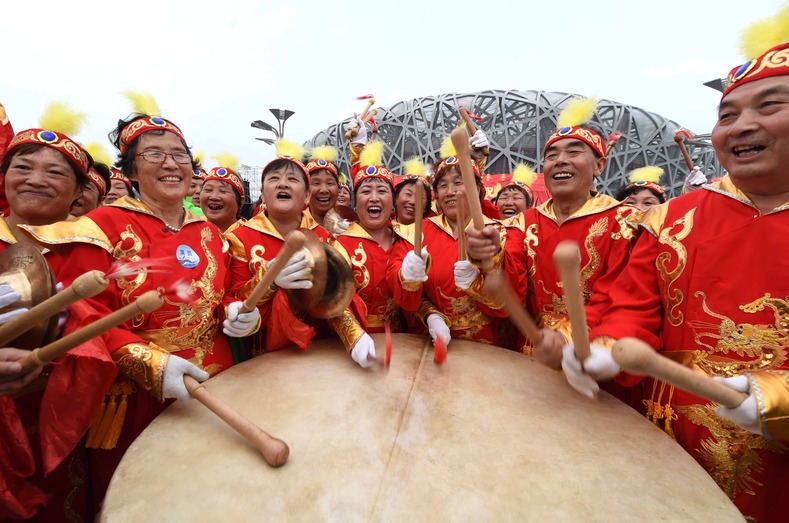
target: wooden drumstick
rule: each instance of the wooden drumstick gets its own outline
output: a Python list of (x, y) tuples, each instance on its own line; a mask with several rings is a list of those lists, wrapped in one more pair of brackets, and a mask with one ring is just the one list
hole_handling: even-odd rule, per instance
[(422, 183), (418, 182), (417, 181), (415, 191), (416, 191), (415, 198), (415, 211), (414, 234), (414, 251), (416, 255), (421, 257), (421, 253), (423, 240), (422, 233), (422, 228), (424, 205), (424, 187)]
[(208, 391), (204, 385), (188, 375), (183, 375), (184, 383), (191, 396), (197, 400), (229, 425), (240, 434), (257, 449), (267, 463), (273, 467), (278, 467), (284, 464), (289, 456), (289, 446), (283, 441), (271, 436), (240, 413)]
[(31, 308), (26, 312), (0, 327), (0, 347), (4, 347), (12, 340), (27, 332), (38, 324), (65, 309), (70, 305), (82, 299), (92, 297), (103, 291), (108, 286), (109, 280), (102, 271), (94, 270), (81, 275), (75, 279), (69, 287)]
[[(457, 204), (458, 237), (458, 261), (463, 261), (467, 260), (466, 247), (465, 226), (466, 228), (467, 222), (465, 216), (464, 206)], [(457, 196), (461, 199), (466, 198), (465, 194)]]
[(553, 258), (561, 277), (568, 314), (572, 329), (572, 338), (576, 356), (581, 363), (591, 355), (585, 310), (580, 278), (580, 266), (581, 256), (578, 244), (570, 240), (566, 240), (559, 243), (554, 251)]
[(245, 299), (239, 313), (247, 313), (253, 310), (265, 293), (271, 286), (276, 278), (294, 253), (301, 249), (306, 241), (306, 238), (302, 232), (295, 230), (288, 234), (283, 245), (274, 261), (267, 269), (261, 280), (255, 287), (246, 300)]
[(502, 270), (497, 270), (487, 275), (486, 283), (486, 287), (489, 292), (494, 294), (502, 301), (504, 309), (508, 314), (511, 321), (526, 339), (528, 339), (532, 346), (536, 346), (541, 343), (543, 339), (543, 335), (539, 328), (520, 302), (517, 297), (506, 278)]
[(675, 133), (674, 140), (678, 145), (683, 156), (685, 162), (689, 170), (692, 171), (694, 167), (684, 142), (684, 137), (682, 133)]
[[(484, 229), (484, 217), (479, 199), (479, 192), (474, 175), (469, 152), (467, 133), (464, 129), (457, 128), (451, 132), (451, 140), (456, 150), (459, 164), (464, 183), (467, 199), (471, 212), (473, 222), (475, 229), (480, 230)], [(492, 257), (482, 261), (484, 269), (489, 273), (493, 268), (493, 262)]]
[(631, 373), (647, 375), (663, 381), (681, 389), (731, 409), (736, 408), (747, 398), (746, 394), (734, 390), (714, 380), (659, 354), (647, 344), (637, 338), (622, 338), (615, 343), (612, 349), (612, 355), (615, 361), (625, 370)]
[(475, 134), (477, 129), (475, 124), (473, 120), (468, 113), (466, 109), (460, 105), (459, 110), (461, 117), (465, 123), (469, 134), (471, 135)]
[(15, 376), (0, 380), (0, 382), (11, 381), (22, 375), (29, 373), (37, 367), (46, 365), (75, 347), (139, 315), (155, 311), (165, 302), (159, 291), (151, 290), (142, 294), (132, 303), (82, 328), (43, 347), (35, 349), (21, 361), (22, 370)]

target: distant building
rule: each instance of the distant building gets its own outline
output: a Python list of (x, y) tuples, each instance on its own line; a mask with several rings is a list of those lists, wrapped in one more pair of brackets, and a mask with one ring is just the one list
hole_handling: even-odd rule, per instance
[[(448, 94), (399, 102), (387, 108), (377, 107), (378, 136), (386, 145), (384, 163), (398, 176), (405, 161), (416, 155), (427, 163), (436, 160), (443, 139), (456, 127), (459, 117), (457, 108), (461, 105), (484, 119), (476, 125), (487, 133), (491, 144), (486, 171), (489, 175), (485, 181), (490, 193), (497, 184), (508, 181), (509, 174), (520, 161), (542, 171), (539, 161), (544, 144), (557, 127), (556, 118), (572, 94), (538, 91), (511, 91), (491, 90), (476, 93)], [(671, 197), (680, 194), (688, 170), (674, 137), (681, 124), (642, 109), (602, 99), (592, 123), (603, 130), (606, 138), (610, 133), (621, 132), (622, 136), (609, 155), (609, 164), (598, 183), (598, 191), (613, 195), (625, 182), (627, 173), (636, 168), (652, 164), (666, 170), (662, 182)], [(685, 142), (694, 165), (700, 165), (709, 179), (723, 174), (707, 134)], [(306, 145), (333, 145), (342, 153), (338, 161), (341, 171), (349, 171), (349, 156), (344, 134), (345, 120), (317, 133)]]

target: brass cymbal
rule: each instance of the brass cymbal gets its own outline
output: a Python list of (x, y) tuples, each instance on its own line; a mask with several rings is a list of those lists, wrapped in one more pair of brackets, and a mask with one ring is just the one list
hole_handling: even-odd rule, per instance
[(313, 231), (303, 228), (299, 230), (306, 235), (306, 242), (303, 248), (307, 252), (313, 279), (313, 286), (309, 289), (286, 289), (291, 304), (295, 307), (306, 311), (309, 315), (320, 318), (331, 318), (340, 315), (350, 304), (354, 290), (352, 274), (349, 265), (334, 248), (321, 241)]
[[(44, 257), (38, 249), (27, 243), (18, 243), (10, 246), (0, 254), (0, 284), (8, 284), (21, 295), (21, 299), (17, 302), (0, 310), (3, 313), (20, 308), (30, 308), (44, 301), (53, 295), (56, 291), (54, 279), (49, 266)], [(43, 346), (54, 340), (56, 334), (58, 322), (58, 314), (42, 321), (29, 331), (10, 342), (9, 346), (22, 349), (31, 349)]]

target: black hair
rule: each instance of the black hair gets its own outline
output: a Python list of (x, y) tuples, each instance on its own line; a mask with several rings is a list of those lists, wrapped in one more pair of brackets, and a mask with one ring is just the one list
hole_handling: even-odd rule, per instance
[(526, 200), (527, 204), (527, 209), (531, 208), (533, 204), (532, 198), (528, 192), (524, 188), (517, 185), (507, 185), (500, 189), (493, 201), (494, 205), (498, 205), (498, 200), (502, 193), (506, 191), (512, 191), (517, 190), (521, 192), (524, 196)]
[(643, 190), (648, 190), (662, 203), (666, 203), (666, 195), (659, 193), (651, 188), (646, 186), (642, 186), (631, 184), (623, 187), (617, 192), (615, 198), (620, 201), (623, 201), (630, 196), (635, 194)]
[(285, 166), (289, 166), (293, 169), (301, 173), (304, 179), (306, 187), (309, 191), (310, 184), (308, 174), (294, 162), (289, 159), (283, 158), (278, 158), (273, 160), (266, 165), (262, 172), (261, 183), (265, 180), (266, 175), (270, 172)]

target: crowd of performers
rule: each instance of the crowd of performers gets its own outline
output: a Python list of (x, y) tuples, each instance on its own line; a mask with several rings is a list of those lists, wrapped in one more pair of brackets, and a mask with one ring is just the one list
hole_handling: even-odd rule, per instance
[[(0, 384), (0, 519), (67, 521), (91, 520), (99, 509), (112, 474), (131, 441), (173, 400), (189, 400), (184, 375), (201, 381), (251, 357), (294, 345), (306, 351), (315, 337), (338, 336), (353, 361), (364, 369), (374, 364), (380, 351), (370, 334), (385, 331), (424, 334), (450, 347), (455, 337), (505, 347), (564, 373), (570, 386), (589, 396), (601, 386), (642, 413), (672, 436), (708, 471), (748, 519), (758, 521), (778, 520), (777, 502), (789, 493), (789, 372), (789, 269), (781, 226), (789, 228), (789, 179), (783, 159), (789, 148), (789, 44), (780, 42), (772, 48), (751, 50), (751, 60), (731, 71), (711, 139), (727, 176), (703, 187), (696, 171), (690, 180), (700, 188), (668, 202), (654, 172), (636, 172), (617, 198), (595, 192), (595, 180), (606, 168), (609, 145), (599, 131), (586, 123), (596, 109), (593, 99), (569, 102), (543, 151), (542, 168), (550, 200), (533, 208), (528, 169), (522, 166), (492, 202), (485, 199), (481, 180), (488, 142), (482, 129), (468, 136), (477, 187), (464, 184), (459, 157), (448, 140), (432, 166), (410, 160), (396, 176), (382, 161), (383, 143), (370, 139), (366, 122), (356, 116), (347, 129), (353, 164), (348, 178), (334, 164), (338, 151), (323, 146), (310, 151), (280, 139), (277, 157), (262, 169), (261, 203), (249, 219), (239, 217), (245, 190), (231, 156), (218, 157), (219, 167), (203, 172), (181, 129), (137, 96), (134, 115), (120, 121), (110, 136), (117, 159), (75, 141), (77, 117), (54, 105), (38, 127), (14, 133), (1, 105), (0, 150), (4, 213), (0, 221), (0, 250), (22, 241), (39, 246), (57, 282), (67, 287), (86, 271), (99, 270), (111, 277), (110, 286), (95, 297), (70, 306), (59, 325), (64, 335), (129, 303), (149, 289), (163, 293), (165, 304), (155, 313), (143, 314), (67, 353), (54, 364), (19, 377), (19, 362), (29, 350), (0, 348)], [(318, 312), (299, 307), (296, 296), (315, 285), (309, 256), (304, 250), (292, 254), (251, 313), (241, 305), (275, 260), (290, 232), (307, 230), (346, 262), (353, 276), (352, 298), (338, 308), (328, 304)], [(622, 337), (637, 337), (665, 356), (748, 395), (739, 408), (724, 408), (658, 380), (624, 373), (612, 357), (611, 346)], [(592, 353), (583, 365), (575, 357), (563, 288), (551, 255), (563, 239), (580, 245), (582, 287)], [(502, 270), (516, 295), (542, 331), (539, 343), (531, 343), (512, 327), (502, 303), (485, 286), (487, 276)], [(13, 307), (20, 294), (2, 284), (3, 324), (24, 311)], [(472, 227), (469, 191), (485, 211), (484, 228)], [(422, 239), (414, 238), (420, 215)]]

